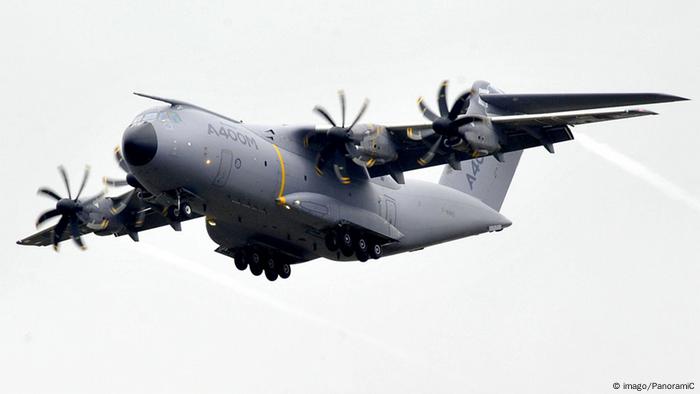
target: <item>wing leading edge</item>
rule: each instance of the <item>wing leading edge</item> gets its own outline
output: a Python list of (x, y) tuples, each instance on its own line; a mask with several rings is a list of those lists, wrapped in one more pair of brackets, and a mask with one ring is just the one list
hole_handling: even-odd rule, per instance
[(584, 110), (600, 108), (618, 107), (689, 100), (682, 97), (656, 93), (577, 93), (575, 94), (481, 94), (480, 98), (485, 102), (513, 114), (530, 114)]

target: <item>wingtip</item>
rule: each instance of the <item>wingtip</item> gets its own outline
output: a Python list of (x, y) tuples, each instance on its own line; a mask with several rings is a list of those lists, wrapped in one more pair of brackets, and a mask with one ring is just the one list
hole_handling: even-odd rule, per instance
[(665, 94), (661, 94), (661, 95), (666, 97), (667, 98), (669, 102), (680, 101), (689, 101), (692, 99), (680, 96)]

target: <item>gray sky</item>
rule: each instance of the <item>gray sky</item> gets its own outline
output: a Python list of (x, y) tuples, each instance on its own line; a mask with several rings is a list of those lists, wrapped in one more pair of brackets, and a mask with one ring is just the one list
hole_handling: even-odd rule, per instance
[[(700, 174), (698, 170), (700, 75), (698, 2), (511, 2), (288, 2), (142, 2), (124, 3), (4, 1), (0, 7), (0, 108), (4, 140), (0, 150), (5, 225), (0, 228), (0, 392), (465, 392), (612, 392), (612, 382), (700, 382), (700, 271), (698, 253)], [(52, 202), (34, 193), (42, 185), (63, 191), (55, 166), (64, 163), (76, 183), (85, 163), (94, 171), (87, 191), (98, 192), (100, 176), (121, 174), (110, 154), (132, 116), (155, 103), (131, 95), (132, 90), (187, 100), (251, 123), (317, 123), (311, 110), (317, 103), (336, 110), (336, 89), (345, 88), (351, 109), (370, 97), (367, 121), (397, 123), (421, 121), (414, 99), (423, 94), (432, 103), (440, 80), (450, 79), (452, 98), (476, 79), (487, 79), (506, 92), (580, 92), (653, 91), (687, 96), (696, 101), (647, 107), (662, 115), (575, 128), (580, 140), (557, 145), (553, 157), (543, 149), (526, 151), (502, 210), (515, 224), (501, 233), (478, 236), (365, 264), (316, 261), (295, 267), (291, 280), (271, 282), (234, 269), (231, 260), (215, 253), (201, 221), (186, 223), (181, 234), (165, 228), (142, 234), (140, 245), (123, 239), (88, 237), (85, 253), (66, 243), (59, 255), (46, 248), (18, 247), (13, 242), (34, 231), (33, 222)], [(438, 179), (439, 169), (411, 175), (410, 179)]]

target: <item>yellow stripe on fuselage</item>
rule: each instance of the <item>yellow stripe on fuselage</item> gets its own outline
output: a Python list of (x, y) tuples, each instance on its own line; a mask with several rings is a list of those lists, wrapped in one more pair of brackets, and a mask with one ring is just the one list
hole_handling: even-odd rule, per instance
[(280, 150), (276, 144), (272, 144), (275, 150), (279, 160), (281, 173), (281, 179), (279, 191), (277, 196), (277, 200), (279, 204), (285, 204), (286, 200), (284, 196), (284, 192), (286, 180), (286, 174), (284, 160)]

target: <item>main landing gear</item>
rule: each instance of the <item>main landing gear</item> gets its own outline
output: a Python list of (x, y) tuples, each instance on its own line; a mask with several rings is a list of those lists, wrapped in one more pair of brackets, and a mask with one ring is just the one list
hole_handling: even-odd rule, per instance
[(234, 255), (234, 261), (236, 268), (242, 271), (249, 267), (252, 275), (259, 276), (264, 273), (266, 278), (270, 281), (275, 281), (277, 278), (288, 279), (291, 273), (290, 261), (287, 257), (262, 248), (247, 247), (242, 249), (237, 250)]
[(352, 229), (348, 226), (342, 226), (340, 228), (328, 231), (325, 237), (325, 244), (328, 250), (332, 252), (339, 251), (343, 256), (348, 257), (355, 256), (359, 261), (364, 262), (370, 258), (377, 259), (381, 257), (383, 252), (382, 245), (379, 240), (372, 236), (370, 236), (361, 231)]

